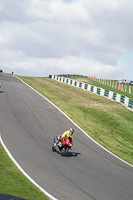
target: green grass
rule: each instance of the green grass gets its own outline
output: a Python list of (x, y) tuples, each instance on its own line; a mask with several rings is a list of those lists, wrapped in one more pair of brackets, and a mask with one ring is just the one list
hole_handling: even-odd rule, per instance
[[(106, 85), (97, 81), (95, 81), (91, 78), (87, 77), (68, 77), (71, 79), (77, 80), (79, 82), (83, 82), (88, 84), (93, 85), (97, 87), (98, 87), (108, 90), (113, 91), (113, 92), (121, 94), (128, 97), (128, 98), (133, 99), (133, 86), (131, 85), (132, 94), (130, 94), (127, 92), (121, 91), (112, 87)], [(129, 86), (130, 85), (126, 85), (128, 89)], [(116, 80), (115, 83), (117, 82)]]
[(105, 98), (84, 90), (47, 78), (25, 77), (20, 77), (22, 79), (38, 91), (56, 105), (63, 111), (75, 122), (87, 133), (98, 142), (106, 148), (129, 163), (133, 164), (133, 112), (129, 110), (119, 103), (109, 100)]
[(47, 197), (35, 186), (21, 173), (15, 165), (10, 159), (4, 149), (0, 143), (0, 193), (16, 196), (27, 199), (34, 200), (48, 200), (48, 197)]

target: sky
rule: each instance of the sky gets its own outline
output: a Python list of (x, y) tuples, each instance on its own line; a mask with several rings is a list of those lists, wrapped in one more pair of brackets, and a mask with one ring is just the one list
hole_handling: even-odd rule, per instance
[(97, 78), (116, 79), (124, 79), (122, 78), (133, 80), (133, 0), (69, 0), (0, 0), (0, 68), (5, 72), (14, 72), (14, 74), (28, 76), (43, 76), (62, 74), (78, 74), (88, 76), (96, 76)]

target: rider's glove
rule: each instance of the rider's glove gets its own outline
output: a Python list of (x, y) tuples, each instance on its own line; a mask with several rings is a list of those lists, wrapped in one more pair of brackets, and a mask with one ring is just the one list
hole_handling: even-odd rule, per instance
[(64, 142), (66, 139), (64, 136), (63, 138)]

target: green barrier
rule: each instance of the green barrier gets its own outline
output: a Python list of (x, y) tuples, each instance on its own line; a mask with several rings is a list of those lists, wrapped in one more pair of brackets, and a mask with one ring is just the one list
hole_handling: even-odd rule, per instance
[[(94, 86), (91, 86), (87, 84), (84, 84), (84, 88), (86, 91), (89, 87), (90, 89), (91, 90), (89, 91), (94, 92)], [(131, 99), (129, 99), (128, 103), (128, 107), (132, 109), (133, 109), (133, 100)], [(125, 104), (125, 99), (127, 98), (123, 95), (121, 95), (120, 98), (120, 102), (124, 104)], [(63, 81), (64, 83), (66, 79), (66, 83), (68, 84), (69, 80), (70, 80), (70, 84), (72, 85), (73, 84), (73, 80), (72, 80), (68, 79), (69, 78), (63, 78)], [(59, 81), (61, 81), (62, 79), (62, 77), (54, 75), (53, 78)], [(107, 90), (103, 90), (104, 92), (104, 96), (107, 97), (109, 96), (109, 92), (111, 91)], [(116, 101), (117, 95), (118, 95), (117, 93), (113, 93), (112, 99)], [(97, 88), (97, 91), (96, 91), (98, 95), (102, 95), (101, 92), (101, 88)], [(82, 84), (84, 83), (80, 82), (79, 85), (79, 88), (82, 88), (83, 85)], [(77, 83), (79, 82), (75, 81), (74, 82), (74, 86), (77, 86), (78, 85)]]
[(121, 95), (120, 102), (124, 104), (125, 102), (125, 96), (123, 95)]
[(79, 87), (81, 88), (82, 87), (82, 83), (79, 83)]
[(94, 86), (91, 86), (90, 91), (93, 92), (94, 90)]
[(133, 109), (133, 100), (129, 99), (128, 107), (132, 109)]
[(97, 94), (100, 95), (101, 89), (99, 88), (97, 88)]
[(108, 97), (109, 93), (109, 90), (105, 90), (104, 92), (104, 96)]
[(113, 95), (112, 99), (115, 100), (116, 100), (117, 93), (113, 93)]
[(88, 84), (85, 84), (84, 89), (88, 90), (86, 89), (88, 89)]
[(77, 81), (75, 81), (74, 86), (77, 86)]

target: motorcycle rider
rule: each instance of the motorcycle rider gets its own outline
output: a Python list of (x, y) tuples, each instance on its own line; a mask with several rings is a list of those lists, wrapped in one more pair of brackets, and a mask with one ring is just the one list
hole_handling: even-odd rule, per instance
[(60, 134), (57, 138), (58, 140), (58, 146), (61, 147), (62, 147), (62, 143), (60, 142), (62, 137), (63, 139), (68, 138), (69, 138), (70, 141), (72, 141), (73, 137), (74, 130), (75, 129), (71, 128), (70, 129), (66, 131), (61, 135)]

